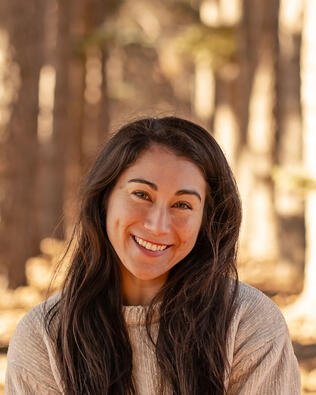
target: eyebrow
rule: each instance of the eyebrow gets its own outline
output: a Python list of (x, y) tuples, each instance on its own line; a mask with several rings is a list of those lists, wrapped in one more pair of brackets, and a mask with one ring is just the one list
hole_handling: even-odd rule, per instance
[[(200, 195), (197, 191), (188, 189), (180, 189), (182, 190), (178, 190), (175, 194), (176, 196), (185, 195), (193, 195), (197, 197), (201, 202), (202, 200)], [(150, 188), (156, 191), (158, 190), (158, 189), (157, 185), (147, 180), (138, 178), (136, 178), (128, 180), (128, 183), (134, 182), (136, 183), (140, 183), (148, 185)]]

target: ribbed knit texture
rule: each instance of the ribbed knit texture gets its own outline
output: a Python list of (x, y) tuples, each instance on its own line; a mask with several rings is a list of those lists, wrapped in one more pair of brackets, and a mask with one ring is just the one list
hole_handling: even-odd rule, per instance
[[(277, 306), (259, 291), (241, 282), (238, 298), (238, 307), (233, 319), (229, 334), (227, 347), (230, 366), (230, 373), (227, 379), (228, 395), (299, 395), (301, 391), (299, 371), (297, 361), (294, 355), (287, 327), (284, 319)], [(25, 315), (19, 323), (9, 346), (5, 388), (5, 395), (44, 395), (63, 394), (58, 372), (54, 358), (53, 345), (44, 328), (43, 321), (43, 302)], [(123, 311), (128, 329), (133, 351), (133, 374), (138, 395), (156, 395), (160, 377), (153, 346), (147, 336), (145, 325), (145, 316), (147, 308), (143, 306), (124, 306)], [(155, 338), (158, 332), (158, 317), (156, 313), (153, 321), (152, 332)], [(49, 304), (53, 303), (59, 295), (55, 295), (48, 300)]]

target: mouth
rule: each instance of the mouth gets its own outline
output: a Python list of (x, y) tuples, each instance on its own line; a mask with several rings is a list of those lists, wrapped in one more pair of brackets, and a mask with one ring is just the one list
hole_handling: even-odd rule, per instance
[(143, 239), (137, 236), (133, 235), (132, 236), (132, 237), (137, 244), (143, 248), (148, 251), (155, 252), (162, 252), (164, 251), (172, 245), (168, 244), (160, 244), (151, 242)]

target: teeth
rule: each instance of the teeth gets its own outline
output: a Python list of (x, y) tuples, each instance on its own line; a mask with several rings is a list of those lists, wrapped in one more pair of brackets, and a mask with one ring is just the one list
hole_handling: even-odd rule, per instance
[(166, 249), (168, 247), (166, 246), (160, 245), (149, 243), (151, 242), (147, 242), (135, 236), (136, 237), (134, 237), (138, 244), (139, 244), (145, 248), (152, 251), (162, 251)]

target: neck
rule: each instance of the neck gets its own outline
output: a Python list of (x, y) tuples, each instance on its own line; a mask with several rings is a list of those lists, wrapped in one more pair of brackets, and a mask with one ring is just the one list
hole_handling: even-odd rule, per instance
[(122, 287), (123, 301), (124, 305), (149, 305), (151, 301), (159, 291), (166, 280), (166, 276), (153, 279), (149, 280), (144, 280), (137, 278), (131, 273), (122, 265), (121, 269), (122, 271)]

